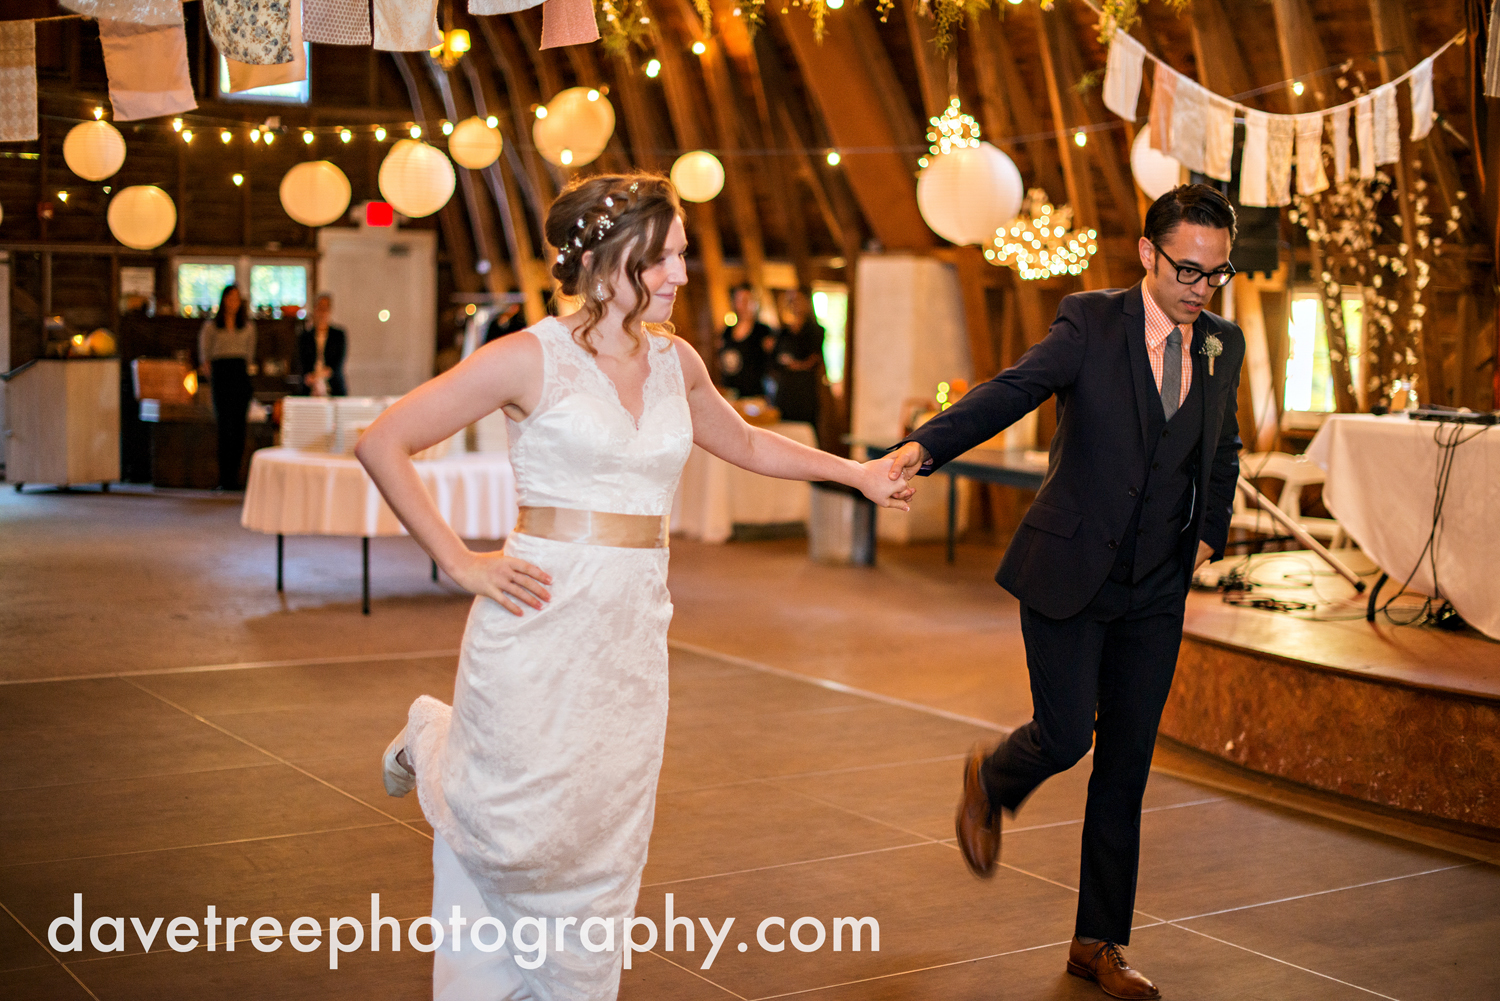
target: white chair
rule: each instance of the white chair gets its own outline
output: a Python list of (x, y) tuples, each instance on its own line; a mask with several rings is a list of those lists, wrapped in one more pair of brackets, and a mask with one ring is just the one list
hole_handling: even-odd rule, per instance
[[(1324, 483), (1325, 471), (1305, 457), (1278, 452), (1241, 454), (1240, 472), (1247, 480), (1276, 479), (1283, 481), (1279, 495), (1271, 498), (1277, 507), (1300, 524), (1308, 533), (1331, 549), (1343, 547), (1349, 540), (1337, 519), (1305, 516), (1301, 512), (1301, 493), (1305, 486)], [(1242, 491), (1236, 489), (1230, 527), (1268, 536), (1285, 534), (1282, 528), (1264, 511), (1246, 499)]]

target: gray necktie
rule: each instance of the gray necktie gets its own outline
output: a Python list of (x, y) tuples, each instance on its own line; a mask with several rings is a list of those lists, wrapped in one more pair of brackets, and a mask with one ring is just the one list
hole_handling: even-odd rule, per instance
[(1174, 326), (1165, 343), (1161, 389), (1162, 406), (1166, 420), (1170, 420), (1178, 409), (1181, 393), (1181, 360), (1182, 332), (1180, 327)]

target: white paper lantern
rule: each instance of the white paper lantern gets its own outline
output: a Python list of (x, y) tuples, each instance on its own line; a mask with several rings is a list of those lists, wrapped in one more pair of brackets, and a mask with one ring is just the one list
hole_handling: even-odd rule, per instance
[(126, 154), (126, 144), (120, 132), (110, 123), (101, 120), (83, 122), (75, 126), (68, 132), (63, 145), (63, 154), (66, 165), (80, 178), (90, 181), (99, 181), (114, 175), (123, 164)]
[(280, 201), (288, 216), (301, 224), (312, 227), (325, 226), (341, 218), (349, 206), (352, 188), (345, 174), (335, 165), (328, 161), (320, 160), (300, 163), (291, 168), (284, 176), (279, 189)]
[(1025, 188), (1019, 170), (1006, 154), (986, 141), (974, 146), (965, 146), (933, 157), (919, 175), (917, 190), (919, 209), (928, 226), (937, 234), (957, 245), (988, 244), (999, 227), (1013, 219), (1019, 211), (1025, 196)]
[(377, 185), (385, 199), (400, 213), (410, 218), (421, 218), (436, 212), (446, 204), (454, 193), (456, 177), (452, 164), (442, 152), (427, 144), (416, 140), (399, 140), (380, 166)]
[(605, 150), (615, 128), (615, 113), (608, 99), (596, 88), (574, 87), (560, 92), (545, 106), (545, 116), (539, 116), (533, 128), (533, 139), (539, 153), (551, 163), (561, 166), (576, 167), (592, 162)]
[(170, 238), (176, 228), (177, 214), (172, 198), (160, 188), (152, 185), (137, 185), (124, 188), (111, 200), (107, 212), (107, 222), (112, 233), (119, 242), (134, 249), (147, 250), (155, 248)]
[(503, 140), (498, 128), (492, 128), (483, 120), (477, 117), (470, 117), (457, 124), (448, 140), (448, 151), (453, 161), (466, 168), (475, 170), (484, 169), (497, 161), (503, 149)]
[(700, 203), (711, 201), (721, 192), (725, 181), (725, 171), (720, 161), (710, 153), (702, 150), (695, 150), (684, 154), (676, 160), (670, 172), (670, 179), (682, 199)]
[(1151, 147), (1150, 129), (1149, 122), (1137, 135), (1132, 145), (1130, 160), (1135, 182), (1146, 195), (1154, 201), (1178, 185), (1181, 174), (1181, 166), (1178, 160)]

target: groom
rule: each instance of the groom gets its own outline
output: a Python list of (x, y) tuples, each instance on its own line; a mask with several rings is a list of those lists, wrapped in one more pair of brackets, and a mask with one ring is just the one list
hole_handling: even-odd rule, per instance
[(1055, 394), (1058, 416), (1047, 476), (1005, 554), (995, 580), (1019, 599), (1035, 717), (990, 751), (977, 746), (968, 757), (957, 818), (958, 844), (976, 875), (992, 876), (999, 852), (1001, 808), (1013, 813), (1041, 782), (1095, 751), (1083, 828), (1078, 915), (1067, 968), (1117, 998), (1159, 998), (1155, 985), (1126, 964), (1120, 948), (1130, 940), (1138, 864), (1141, 805), (1161, 714), (1175, 670), (1190, 573), (1225, 546), (1238, 470), (1236, 394), (1245, 345), (1239, 328), (1204, 308), (1235, 272), (1228, 260), (1236, 226), (1233, 207), (1215, 188), (1200, 184), (1175, 188), (1150, 206), (1138, 247), (1145, 278), (1131, 289), (1079, 293), (1064, 298), (1048, 335), (1017, 362), (917, 430), (896, 451), (891, 476), (926, 474), (992, 437)]

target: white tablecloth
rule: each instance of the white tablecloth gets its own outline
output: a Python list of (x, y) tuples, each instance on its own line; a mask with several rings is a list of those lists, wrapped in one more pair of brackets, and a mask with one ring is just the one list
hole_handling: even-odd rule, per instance
[[(267, 448), (254, 452), (242, 512), (242, 526), (255, 531), (284, 535), (387, 536), (407, 534), (356, 458), (287, 448)], [(513, 472), (506, 453), (468, 453), (414, 464), (442, 516), (463, 539), (503, 539), (515, 524), (517, 509)]]
[[(749, 472), (724, 461), (695, 446), (686, 464), (674, 502), (670, 531), (698, 540), (719, 543), (729, 539), (734, 524), (759, 525), (807, 521), (810, 507), (810, 486), (806, 482), (777, 479)], [(810, 423), (782, 422), (768, 428), (808, 447), (816, 447), (816, 435)]]
[[(1500, 639), (1500, 529), (1500, 427), (1445, 425), (1393, 416), (1331, 415), (1308, 447), (1308, 456), (1327, 471), (1322, 500), (1364, 551), (1398, 585), (1416, 570), (1409, 587), (1425, 595), (1446, 597), (1467, 623), (1492, 638)], [(1451, 441), (1455, 435), (1466, 440), (1456, 450), (1437, 539), (1437, 584), (1433, 580), (1431, 554), (1421, 555), (1432, 527), (1436, 478), (1442, 451), (1435, 439)]]

